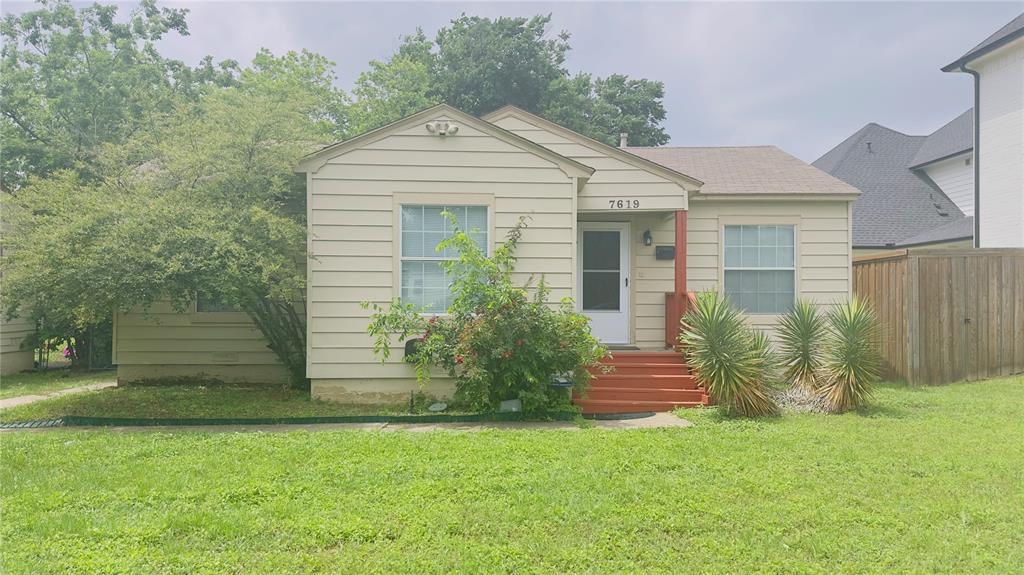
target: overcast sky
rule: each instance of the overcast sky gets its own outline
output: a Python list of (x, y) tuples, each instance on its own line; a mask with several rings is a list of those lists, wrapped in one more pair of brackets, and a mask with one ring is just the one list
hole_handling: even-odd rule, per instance
[[(429, 35), (463, 12), (483, 16), (553, 14), (552, 34), (564, 29), (572, 34), (568, 67), (602, 76), (615, 73), (660, 80), (666, 84), (667, 129), (675, 146), (775, 145), (810, 162), (870, 121), (912, 134), (930, 133), (972, 105), (972, 82), (968, 75), (943, 73), (938, 69), (961, 55), (1021, 12), (1023, 2), (861, 3), (519, 3), (167, 2), (162, 5), (190, 8), (190, 37), (165, 40), (164, 54), (195, 64), (204, 55), (248, 61), (261, 46), (279, 52), (304, 48), (326, 55), (336, 63), (339, 84), (347, 90), (370, 59), (387, 59), (403, 36), (422, 26)], [(4, 2), (3, 11), (24, 10), (27, 5)]]

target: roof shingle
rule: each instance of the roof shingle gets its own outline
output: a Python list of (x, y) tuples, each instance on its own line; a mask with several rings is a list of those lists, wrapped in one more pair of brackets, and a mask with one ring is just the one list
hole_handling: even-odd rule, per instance
[(915, 168), (968, 151), (973, 149), (974, 123), (973, 108), (971, 108), (927, 137), (911, 161), (908, 167)]
[(859, 190), (796, 158), (773, 146), (754, 146), (750, 147), (626, 147), (626, 151), (679, 172), (687, 174), (704, 182), (699, 193), (707, 195), (744, 194), (804, 194), (817, 195), (860, 194)]
[(813, 164), (864, 192), (854, 203), (854, 218), (853, 241), (855, 247), (878, 247), (899, 246), (910, 238), (963, 218), (962, 212), (930, 181), (907, 168), (928, 137), (922, 136), (909, 136), (871, 122), (813, 163)]

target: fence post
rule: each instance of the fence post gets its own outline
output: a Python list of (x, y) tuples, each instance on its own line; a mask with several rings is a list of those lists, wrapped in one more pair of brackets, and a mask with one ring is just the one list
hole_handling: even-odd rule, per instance
[(918, 258), (907, 254), (907, 313), (908, 319), (906, 344), (907, 370), (907, 381), (911, 384), (919, 384), (920, 380), (919, 315), (919, 302), (920, 298), (919, 283), (919, 273)]

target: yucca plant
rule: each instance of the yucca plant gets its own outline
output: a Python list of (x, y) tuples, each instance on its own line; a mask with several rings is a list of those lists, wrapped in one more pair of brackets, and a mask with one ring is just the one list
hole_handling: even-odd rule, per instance
[(779, 359), (773, 345), (765, 332), (757, 330), (748, 330), (752, 338), (753, 350), (761, 365), (761, 375), (759, 380), (764, 387), (774, 387), (780, 380)]
[(835, 307), (828, 315), (828, 333), (825, 357), (825, 379), (818, 391), (828, 411), (838, 413), (861, 407), (869, 400), (873, 386), (878, 382), (880, 373), (880, 353), (878, 347), (878, 328), (874, 313), (869, 304), (854, 297), (846, 303)]
[(780, 359), (784, 369), (783, 377), (796, 388), (808, 392), (816, 392), (823, 373), (823, 347), (826, 336), (826, 318), (820, 313), (815, 305), (805, 300), (799, 300), (791, 311), (781, 317), (777, 332)]
[(778, 407), (766, 392), (763, 383), (770, 352), (766, 352), (767, 340), (759, 340), (745, 324), (739, 311), (717, 292), (709, 291), (697, 294), (696, 306), (684, 315), (679, 339), (687, 354), (689, 365), (694, 370), (699, 381), (705, 386), (712, 401), (717, 404), (727, 413), (752, 417), (776, 413)]

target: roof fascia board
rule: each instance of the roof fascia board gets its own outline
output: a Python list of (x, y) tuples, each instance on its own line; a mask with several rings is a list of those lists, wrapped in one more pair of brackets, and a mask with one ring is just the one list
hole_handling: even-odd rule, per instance
[(601, 152), (621, 160), (640, 169), (649, 171), (679, 184), (692, 193), (705, 183), (691, 176), (676, 171), (616, 147), (611, 146), (569, 129), (512, 105), (508, 105), (480, 117), (489, 122), (495, 122), (508, 117), (514, 117), (548, 130), (596, 151)]
[(464, 124), (510, 144), (544, 158), (557, 165), (567, 176), (580, 178), (586, 180), (594, 173), (594, 169), (573, 159), (569, 158), (491, 123), (463, 112), (446, 104), (439, 104), (345, 141), (337, 143), (307, 155), (296, 168), (295, 172), (317, 172), (328, 160), (386, 137), (401, 129), (411, 126), (440, 114), (447, 115)]
[(718, 192), (710, 194), (695, 194), (688, 198), (692, 201), (745, 201), (768, 200), (778, 201), (793, 200), (836, 201), (850, 201), (855, 200), (861, 195), (860, 193), (836, 194), (792, 193), (734, 194)]
[(951, 153), (941, 157), (918, 164), (910, 166), (908, 169), (915, 170), (924, 168), (936, 163), (955, 158), (959, 156), (967, 154), (973, 151), (973, 146), (970, 146), (959, 151)]
[(969, 51), (961, 57), (953, 62), (941, 68), (942, 72), (959, 72), (962, 65), (968, 64), (1024, 36), (1024, 28), (1021, 28), (977, 51)]

